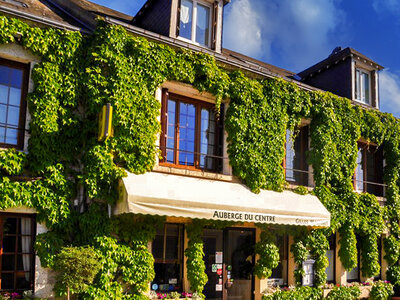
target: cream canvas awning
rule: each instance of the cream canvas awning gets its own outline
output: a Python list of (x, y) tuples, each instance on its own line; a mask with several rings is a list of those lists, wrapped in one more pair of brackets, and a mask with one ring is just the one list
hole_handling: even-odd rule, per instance
[(290, 191), (278, 192), (263, 190), (258, 194), (253, 193), (242, 184), (159, 173), (150, 172), (142, 175), (129, 174), (120, 181), (120, 198), (115, 208), (115, 214), (129, 213), (194, 218), (229, 221), (263, 223), (292, 225), (298, 225), (314, 227), (330, 227), (330, 214), (316, 196), (310, 195), (300, 195)]

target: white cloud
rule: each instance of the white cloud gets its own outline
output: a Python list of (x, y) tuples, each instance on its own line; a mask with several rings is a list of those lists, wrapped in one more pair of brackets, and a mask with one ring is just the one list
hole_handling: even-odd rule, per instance
[[(296, 72), (315, 63), (320, 59), (328, 56), (333, 48), (340, 45), (341, 41), (337, 39), (341, 36), (337, 31), (340, 25), (345, 23), (345, 13), (337, 7), (340, 0), (270, 0), (266, 1), (260, 0), (252, 0), (251, 5), (249, 0), (235, 0), (226, 6), (231, 6), (225, 15), (230, 22), (224, 24), (224, 47), (252, 56), (259, 54), (256, 58), (270, 59), (272, 54)], [(246, 10), (246, 17), (240, 17)], [(240, 41), (242, 37), (246, 37), (245, 41)], [(236, 37), (236, 41), (230, 41)], [(261, 48), (263, 53), (259, 53)]]
[(233, 4), (228, 4), (224, 22), (224, 47), (253, 57), (257, 57), (263, 54), (263, 51), (269, 53), (269, 46), (265, 49), (262, 48), (263, 44), (261, 33), (262, 27), (262, 16), (258, 10), (254, 6), (255, 1), (245, 0), (236, 0)]
[(379, 81), (380, 87), (380, 102), (381, 102), (380, 106), (381, 110), (394, 114), (396, 117), (400, 117), (400, 77), (398, 73), (391, 72), (388, 68), (380, 73)]
[(396, 13), (400, 12), (400, 0), (373, 0), (373, 8), (374, 8), (376, 12), (381, 13), (387, 11), (387, 12)]

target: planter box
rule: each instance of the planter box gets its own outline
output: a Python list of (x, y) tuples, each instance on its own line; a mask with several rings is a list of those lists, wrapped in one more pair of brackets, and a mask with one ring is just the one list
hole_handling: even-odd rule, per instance
[[(360, 299), (364, 299), (364, 298), (368, 299), (369, 297), (370, 292), (372, 288), (372, 286), (361, 286), (359, 287), (361, 292)], [(328, 295), (331, 290), (332, 289), (324, 289), (323, 292), (323, 296), (324, 298)], [(400, 300), (400, 297), (397, 299)], [(394, 299), (393, 297), (392, 299)]]

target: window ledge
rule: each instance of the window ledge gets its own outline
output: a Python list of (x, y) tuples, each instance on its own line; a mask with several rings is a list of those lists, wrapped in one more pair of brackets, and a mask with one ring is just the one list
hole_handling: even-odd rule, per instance
[(315, 189), (314, 188), (313, 186), (309, 186), (299, 185), (288, 182), (287, 181), (287, 186), (284, 188), (288, 190), (292, 190), (292, 191), (301, 186), (305, 187), (309, 192), (311, 192)]
[(185, 176), (201, 178), (206, 179), (217, 180), (231, 182), (240, 182), (232, 176), (231, 175), (227, 175), (215, 173), (207, 172), (199, 170), (192, 170), (180, 168), (176, 168), (167, 166), (162, 166), (158, 165), (153, 168), (153, 171), (156, 172), (165, 173), (169, 174)]

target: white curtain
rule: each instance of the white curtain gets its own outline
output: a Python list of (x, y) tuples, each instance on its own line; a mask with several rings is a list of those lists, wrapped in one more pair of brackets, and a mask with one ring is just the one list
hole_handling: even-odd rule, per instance
[[(21, 239), (22, 253), (30, 253), (31, 251), (31, 219), (29, 218), (21, 218), (21, 234), (27, 236), (22, 236)], [(23, 268), (25, 272), (29, 272), (31, 269), (31, 255), (26, 254), (22, 254), (23, 264)], [(29, 281), (30, 273), (26, 273), (25, 276), (26, 280)]]
[[(190, 9), (189, 5), (191, 5), (190, 3), (186, 3), (189, 1), (183, 1), (181, 7), (180, 15), (180, 19), (182, 23), (187, 24), (189, 21), (189, 13)], [(187, 6), (184, 5), (186, 4)]]

